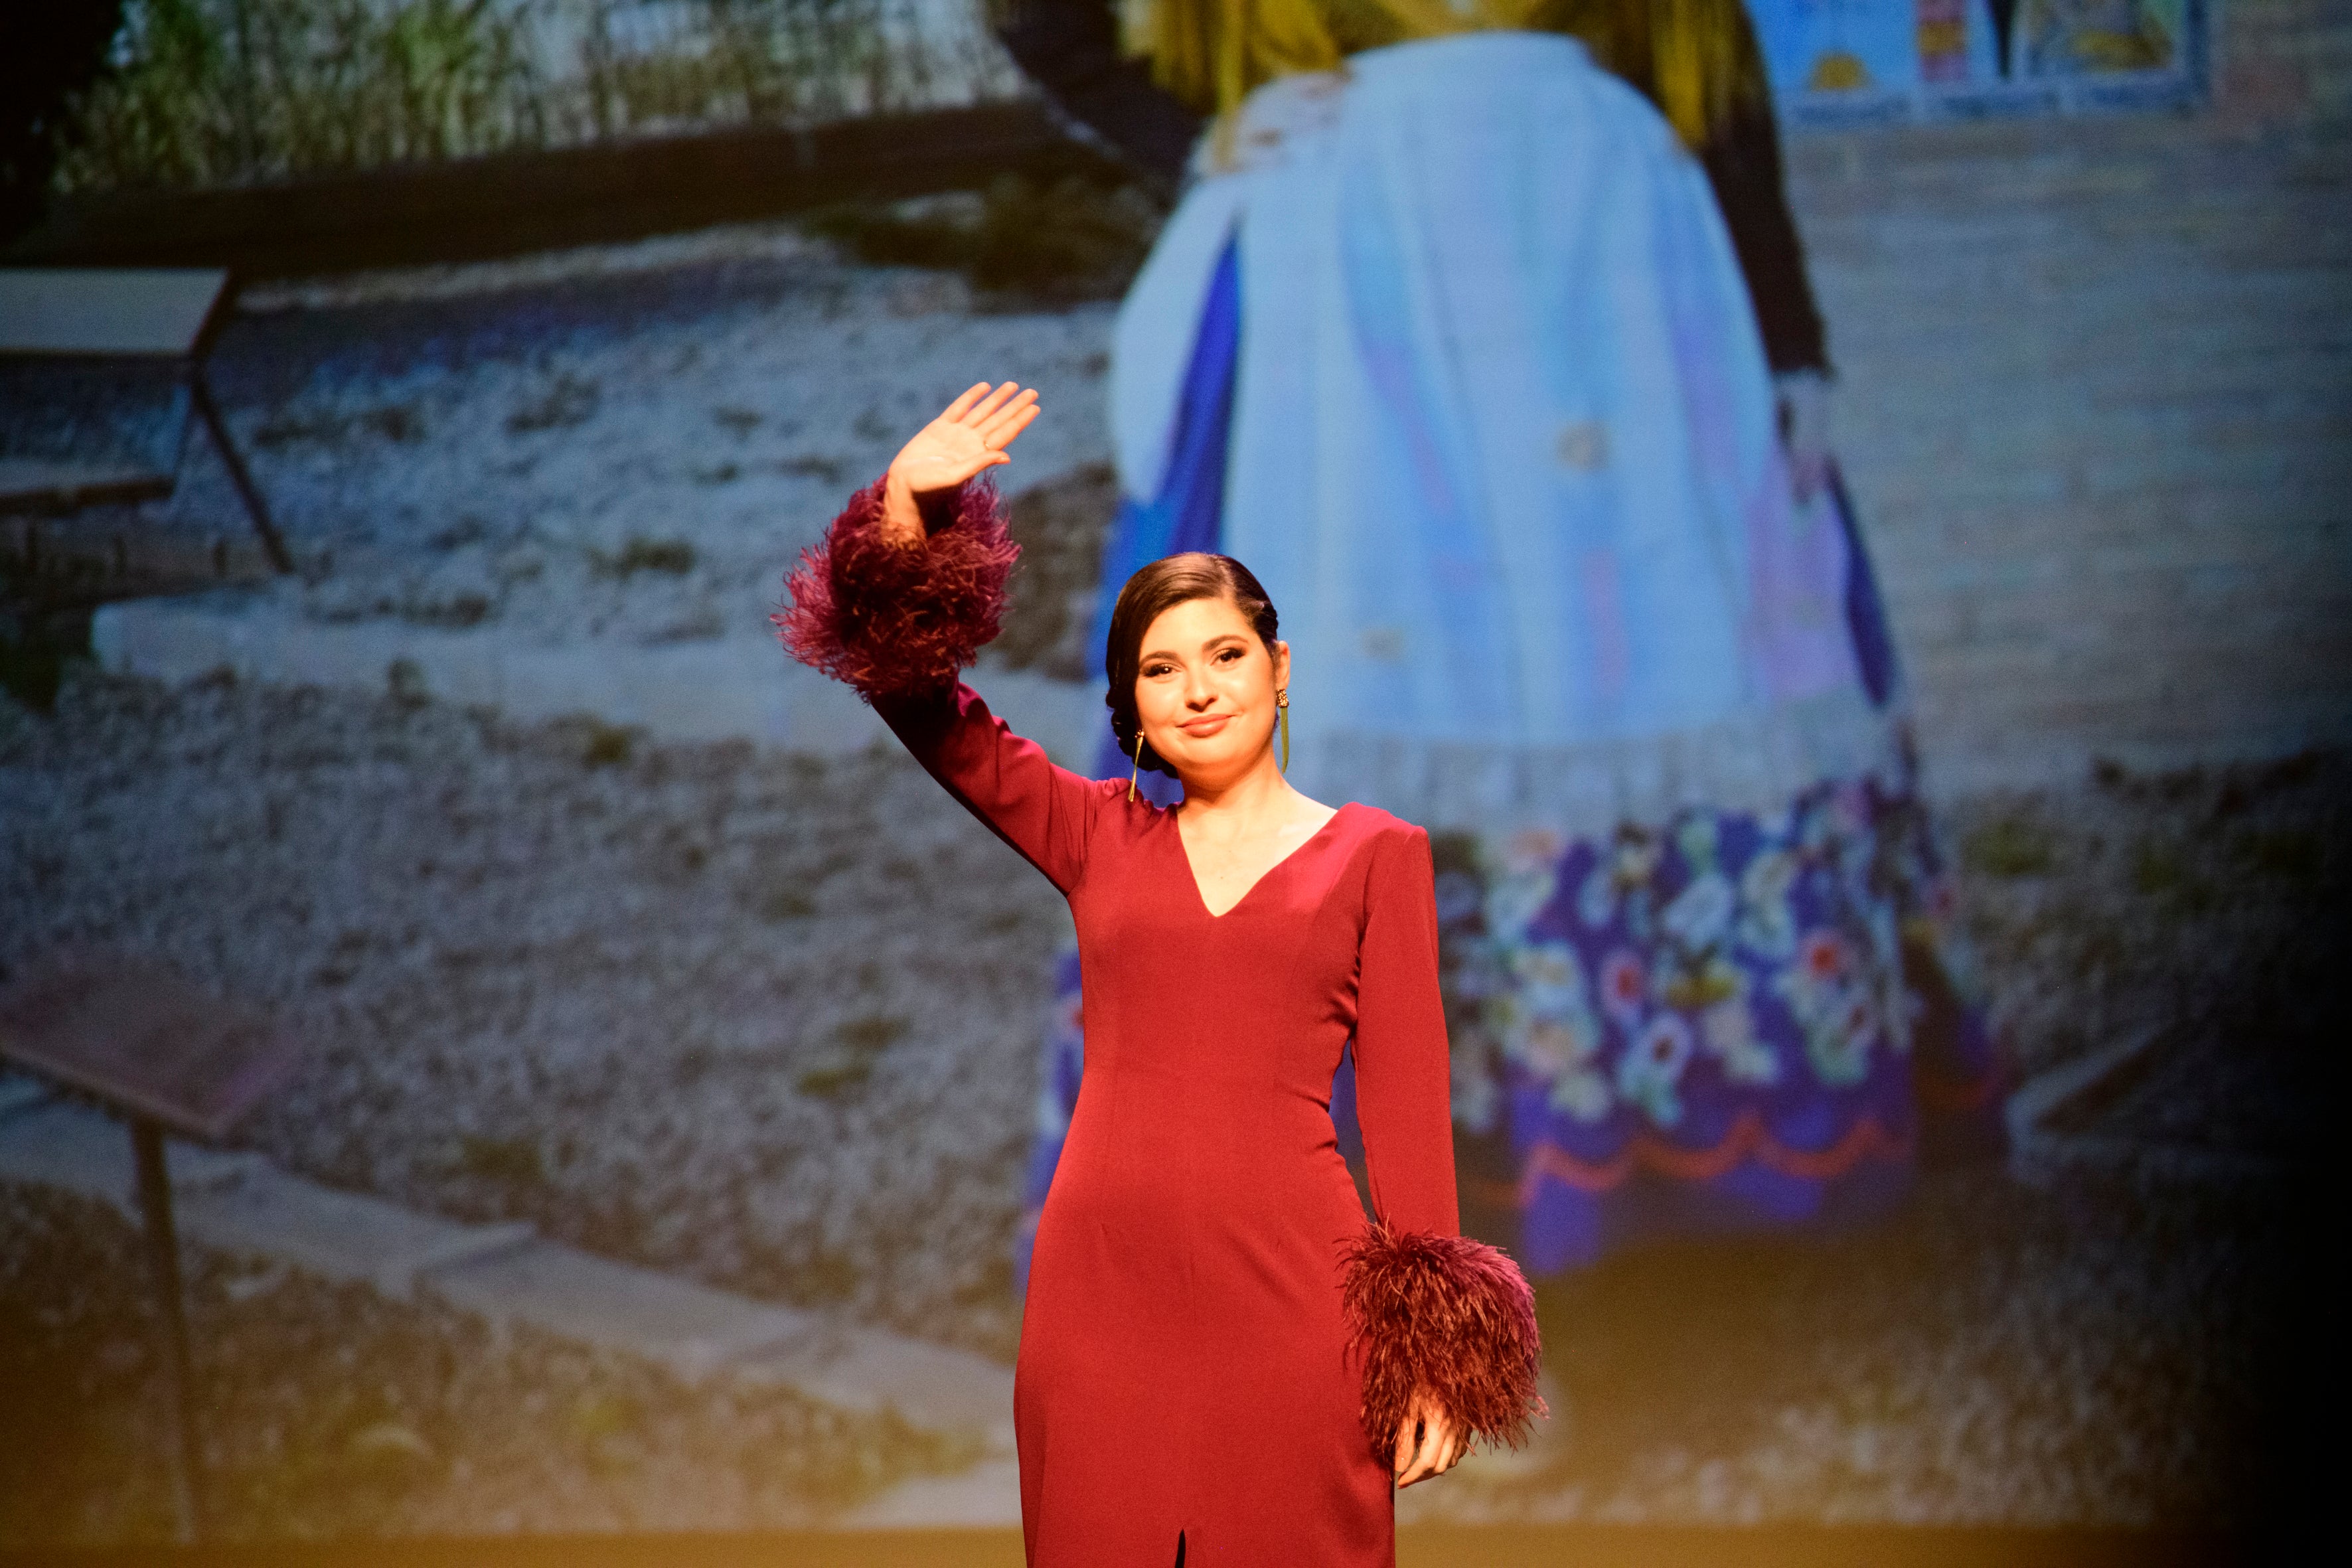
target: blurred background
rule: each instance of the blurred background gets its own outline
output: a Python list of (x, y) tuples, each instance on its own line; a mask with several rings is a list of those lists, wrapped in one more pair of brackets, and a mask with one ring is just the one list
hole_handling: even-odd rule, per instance
[[(0, 279), (74, 273), (93, 294), (0, 293), (0, 984), (26, 994), (61, 964), (184, 1016), (253, 1024), (299, 1054), (228, 1133), (173, 1142), (199, 1530), (226, 1541), (1017, 1525), (1008, 1433), (1024, 1215), (1052, 1102), (1060, 900), (904, 758), (856, 700), (784, 659), (768, 627), (784, 570), (916, 426), (981, 375), (1038, 386), (1047, 410), (1006, 472), (1022, 563), (1007, 626), (971, 681), (1070, 766), (1093, 764), (1101, 693), (1086, 677), (1118, 486), (1107, 408), (1115, 314), (1178, 194), (969, 0), (63, 0), (0, 15)], [(1797, 233), (1828, 337), (1830, 440), (1871, 556), (1977, 996), (2002, 1042), (1998, 1147), (1910, 1167), (1868, 1222), (1639, 1241), (1541, 1274), (1554, 1421), (1528, 1452), (1482, 1457), (1400, 1500), (1408, 1525), (2248, 1529), (2305, 1507), (2318, 1481), (2296, 1423), (2332, 1369), (2324, 1054), (2340, 1036), (2352, 856), (2352, 5), (2337, 0), (1748, 0)], [(1, 1002), (0, 1236), (0, 1550), (165, 1541), (190, 1529), (157, 1300), (118, 1104), (28, 1069), (45, 1025)], [(97, 353), (147, 268), (221, 268), (181, 342)]]

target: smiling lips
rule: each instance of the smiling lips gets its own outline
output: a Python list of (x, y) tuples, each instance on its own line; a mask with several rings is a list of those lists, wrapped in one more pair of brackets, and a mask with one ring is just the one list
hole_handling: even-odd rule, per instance
[(1200, 716), (1181, 722), (1178, 727), (1192, 738), (1209, 738), (1220, 732), (1237, 714), (1227, 712)]

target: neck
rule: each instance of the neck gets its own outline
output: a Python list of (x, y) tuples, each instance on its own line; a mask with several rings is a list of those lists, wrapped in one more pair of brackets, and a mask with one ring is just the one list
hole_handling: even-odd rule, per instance
[(1187, 775), (1181, 778), (1184, 790), (1183, 811), (1198, 818), (1245, 822), (1282, 806), (1296, 793), (1282, 775), (1270, 746), (1245, 770), (1229, 778), (1209, 779)]

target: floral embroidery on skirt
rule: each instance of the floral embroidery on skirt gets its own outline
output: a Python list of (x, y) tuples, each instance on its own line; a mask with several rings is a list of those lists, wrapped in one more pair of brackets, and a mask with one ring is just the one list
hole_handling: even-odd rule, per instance
[(1609, 837), (1570, 839), (1537, 831), (1488, 838), (1454, 835), (1441, 848), (1439, 896), (1466, 1201), (1490, 1229), (1508, 1229), (1530, 1268), (1546, 1272), (1585, 1261), (1635, 1234), (1685, 1228), (1727, 1228), (1873, 1213), (1896, 1194), (1920, 1142), (1979, 1144), (1997, 1138), (1998, 1062), (1963, 945), (1951, 927), (1951, 888), (1917, 798), (1864, 781), (1818, 784), (1776, 817), (1692, 807), (1656, 826), (1623, 825)]

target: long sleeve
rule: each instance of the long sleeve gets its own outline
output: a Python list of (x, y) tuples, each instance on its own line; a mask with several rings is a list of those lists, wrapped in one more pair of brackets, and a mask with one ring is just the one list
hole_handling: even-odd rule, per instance
[(786, 580), (788, 604), (772, 618), (793, 657), (849, 685), (872, 705), (920, 763), (961, 803), (1067, 894), (1083, 872), (1088, 837), (1106, 788), (1056, 767), (1040, 747), (1013, 733), (957, 676), (1000, 628), (1010, 574), (1018, 558), (994, 488), (982, 481), (922, 502), (925, 538), (912, 546), (895, 542), (882, 534), (883, 480), (858, 492)]
[(1701, 150), (1701, 161), (1714, 191), (1745, 279), (1770, 367), (1776, 373), (1828, 369), (1824, 327), (1810, 280), (1802, 247), (1788, 202), (1778, 132), (1768, 100), (1739, 108), (1715, 132)]
[(1113, 144), (1139, 165), (1171, 186), (1180, 181), (1202, 122), (1200, 116), (1154, 83), (1145, 64), (1123, 54), (1118, 44), (1116, 21), (1108, 0), (1005, 0), (995, 26), (997, 35), (1021, 68), (1066, 112)]
[(982, 479), (921, 503), (926, 538), (912, 546), (891, 541), (883, 530), (887, 475), (855, 494), (817, 546), (805, 551), (785, 582), (787, 604), (771, 617), (792, 657), (855, 689), (869, 705), (889, 698), (933, 695), (948, 689), (1001, 628), (1011, 574), (1019, 555), (994, 486)]
[(1438, 941), (1432, 856), (1426, 832), (1409, 827), (1381, 837), (1370, 868), (1360, 961), (1355, 1041), (1358, 1107), (1378, 1222), (1347, 1250), (1342, 1301), (1362, 1371), (1361, 1425), (1371, 1452), (1386, 1460), (1418, 1397), (1433, 1397), (1467, 1435), (1517, 1447), (1545, 1406), (1537, 1391), (1541, 1352), (1531, 1289), (1517, 1266), (1498, 1249), (1459, 1235), (1449, 1110), (1447, 1039), (1438, 975)]
[(1383, 836), (1376, 847), (1369, 874), (1365, 924), (1361, 940), (1355, 1046), (1358, 1106), (1375, 1211), (1391, 1229), (1451, 1236), (1459, 1230), (1449, 1106), (1450, 1072), (1447, 1034), (1439, 979), (1438, 930), (1432, 856), (1426, 832), (1413, 828)]
[(1041, 747), (1012, 731), (971, 689), (960, 683), (950, 691), (877, 701), (877, 710), (919, 763), (955, 798), (1067, 895), (1082, 877), (1090, 834), (1113, 786), (1080, 777), (1053, 763)]

